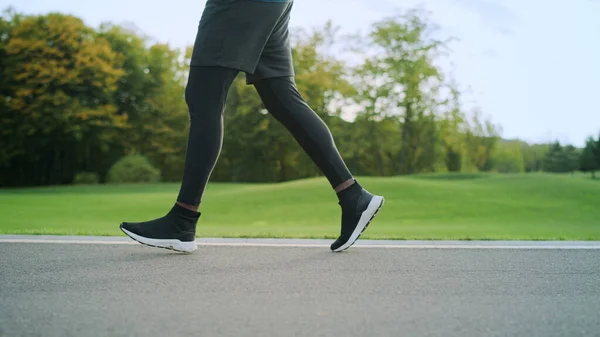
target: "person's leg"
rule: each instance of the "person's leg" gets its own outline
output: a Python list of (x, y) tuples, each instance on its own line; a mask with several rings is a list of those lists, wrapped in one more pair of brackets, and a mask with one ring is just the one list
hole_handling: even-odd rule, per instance
[(196, 250), (195, 235), (196, 225), (200, 215), (197, 209), (206, 185), (221, 150), (223, 133), (222, 115), (228, 89), (239, 71), (220, 67), (201, 67), (191, 66), (185, 96), (191, 120), (183, 179), (177, 202), (166, 215), (160, 218), (148, 221), (135, 223), (131, 222), (125, 222), (121, 224), (121, 230), (133, 239), (141, 243), (153, 246), (189, 252)]
[[(331, 133), (325, 124), (304, 101), (296, 89), (294, 81), (294, 72), (288, 28), (293, 2), (290, 3), (280, 17), (269, 37), (261, 54), (254, 73), (247, 75), (247, 84), (255, 84), (264, 102), (271, 108), (272, 114), (292, 132), (300, 144), (326, 176), (333, 187), (335, 192), (339, 193), (353, 185), (355, 181), (336, 149)], [(278, 113), (287, 109), (299, 112), (298, 114)], [(304, 132), (311, 132), (316, 137), (306, 137), (300, 134)], [(277, 81), (284, 81), (283, 86), (279, 87)], [(299, 120), (294, 120), (295, 116), (304, 116)], [(274, 86), (273, 90), (269, 89), (269, 85)], [(273, 81), (262, 81), (267, 79), (273, 79)], [(325, 150), (326, 156), (322, 155)]]
[(340, 155), (336, 146), (332, 135), (329, 129), (322, 119), (312, 110), (301, 96), (296, 87), (292, 77), (281, 77), (261, 80), (254, 84), (257, 91), (269, 113), (279, 122), (288, 129), (299, 144), (327, 178), (333, 189), (340, 192), (354, 183), (354, 179)]
[(360, 186), (346, 166), (336, 147), (331, 132), (323, 121), (308, 105), (297, 90), (293, 77), (270, 77), (256, 81), (254, 85), (265, 106), (272, 116), (288, 129), (296, 140), (325, 175), (333, 188), (337, 193), (342, 211), (342, 219), (340, 236), (330, 247), (335, 252), (347, 249), (357, 240), (381, 207), (384, 201), (383, 197), (371, 194)]
[(188, 106), (191, 121), (185, 163), (183, 178), (177, 202), (181, 206), (197, 212), (204, 191), (221, 150), (223, 141), (223, 110), (228, 91), (238, 72), (237, 70), (219, 67), (201, 67), (191, 66), (190, 74), (185, 93), (186, 102)]
[(191, 59), (191, 68), (185, 94), (189, 110), (191, 122), (182, 184), (176, 202), (166, 216), (150, 221), (135, 223), (125, 222), (121, 224), (121, 229), (134, 240), (148, 245), (188, 252), (196, 250), (195, 235), (197, 221), (200, 215), (198, 208), (205, 188), (220, 152), (222, 144), (223, 131), (222, 116), (224, 103), (230, 86), (238, 72), (253, 73), (266, 43), (272, 31), (290, 4), (236, 0), (208, 0), (200, 21)]
[(337, 252), (347, 249), (356, 241), (378, 211), (384, 202), (383, 197), (374, 195), (362, 188), (349, 171), (339, 153), (329, 129), (321, 119), (306, 103), (298, 91), (294, 82), (294, 72), (288, 27), (293, 4), (291, 1), (282, 14), (270, 35), (261, 54), (254, 72), (247, 75), (247, 83), (255, 86), (267, 109), (274, 117), (287, 128), (296, 140), (325, 175), (336, 193), (342, 210), (341, 228), (340, 235), (332, 244), (330, 248)]

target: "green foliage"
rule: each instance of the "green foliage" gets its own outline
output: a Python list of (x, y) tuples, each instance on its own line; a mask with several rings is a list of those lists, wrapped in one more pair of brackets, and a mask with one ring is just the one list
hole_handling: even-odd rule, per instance
[[(7, 162), (23, 151), (21, 144), (19, 142), (9, 141), (10, 137), (7, 135), (7, 131), (3, 130), (6, 123), (11, 122), (9, 107), (8, 108), (11, 98), (11, 91), (10, 87), (13, 82), (14, 75), (9, 63), (6, 51), (6, 44), (10, 41), (12, 32), (14, 28), (20, 20), (20, 16), (16, 14), (12, 8), (9, 8), (4, 11), (0, 17), (0, 121), (2, 121), (2, 129), (0, 129), (0, 142), (3, 146), (0, 146), (0, 164)], [(2, 183), (0, 179), (0, 184)]]
[[(397, 120), (396, 138), (391, 130), (384, 133), (371, 132), (371, 136), (362, 141), (369, 155), (361, 160), (374, 162), (374, 174), (385, 175), (384, 162), (390, 157), (394, 174), (407, 174), (424, 172), (489, 170), (491, 153), (498, 139), (497, 128), (489, 121), (482, 119), (477, 109), (469, 121), (460, 104), (460, 92), (457, 87), (436, 64), (437, 60), (446, 54), (451, 40), (441, 40), (433, 38), (436, 28), (424, 12), (417, 10), (409, 10), (396, 17), (377, 22), (368, 36), (358, 38), (358, 51), (365, 56), (365, 62), (355, 70), (357, 93), (354, 100), (365, 108), (360, 113), (366, 121), (377, 124), (390, 117)], [(374, 50), (373, 54), (364, 55), (366, 50)]]
[(147, 183), (158, 182), (160, 179), (160, 170), (156, 168), (150, 163), (146, 157), (138, 154), (132, 154), (124, 157), (118, 160), (110, 169), (108, 173), (107, 182), (112, 183)]
[(559, 173), (575, 172), (580, 167), (580, 155), (578, 150), (571, 145), (563, 146), (559, 142), (555, 142), (550, 147), (544, 159), (544, 169), (546, 172)]
[(580, 170), (583, 172), (590, 172), (593, 178), (595, 178), (595, 172), (600, 170), (600, 135), (597, 141), (594, 138), (590, 137), (586, 140), (586, 145), (582, 152), (579, 160)]
[(599, 170), (600, 168), (600, 135), (599, 133), (598, 138), (594, 144), (593, 149), (594, 149), (593, 153), (596, 160), (596, 166)]
[(165, 45), (152, 43), (146, 38), (118, 26), (104, 23), (98, 31), (86, 26), (81, 20), (73, 16), (54, 13), (36, 16), (26, 16), (7, 11), (0, 21), (0, 49), (1, 61), (0, 100), (2, 127), (0, 131), (0, 143), (9, 145), (0, 148), (0, 185), (40, 185), (72, 182), (78, 171), (96, 172), (100, 176), (105, 176), (112, 163), (125, 154), (135, 152), (142, 153), (161, 168), (166, 179), (178, 180), (182, 171), (188, 123), (187, 108), (183, 99), (187, 63), (182, 51), (172, 49)]
[(373, 130), (375, 124), (386, 118), (394, 118), (399, 121), (398, 128), (395, 132), (400, 135), (399, 149), (389, 154), (392, 141), (389, 133), (371, 132), (371, 136), (365, 139), (370, 158), (379, 176), (384, 174), (384, 162), (386, 157), (392, 157), (396, 173), (415, 173), (435, 170), (438, 145), (441, 141), (436, 122), (438, 91), (444, 86), (442, 73), (432, 62), (444, 47), (444, 42), (428, 38), (432, 26), (419, 11), (409, 11), (398, 16), (375, 23), (369, 35), (365, 37), (358, 37), (361, 55), (367, 50), (374, 50), (373, 54), (365, 56), (364, 63), (356, 69), (357, 94), (355, 100), (365, 109), (360, 112), (369, 127)]
[(498, 145), (493, 156), (493, 166), (494, 170), (500, 173), (519, 173), (524, 172), (525, 168), (525, 164), (521, 146), (518, 142), (502, 142), (498, 144)]
[(99, 177), (97, 173), (93, 172), (80, 172), (75, 175), (73, 182), (73, 184), (95, 184), (99, 183)]
[(521, 144), (524, 162), (525, 162), (525, 172), (539, 172), (543, 171), (543, 163), (549, 148), (548, 144), (528, 144), (524, 142), (518, 142)]
[(3, 40), (0, 44), (3, 70), (0, 92), (0, 101), (4, 104), (0, 110), (1, 129), (0, 140), (4, 148), (0, 157), (5, 165), (0, 175), (0, 185), (12, 185), (70, 183), (76, 171), (87, 170), (93, 166), (92, 154), (111, 143), (109, 134), (123, 127), (124, 120), (113, 103), (113, 95), (123, 71), (116, 66), (117, 56), (108, 43), (76, 17), (55, 13), (45, 15), (27, 16), (14, 14), (2, 19)]
[[(0, 169), (0, 186), (50, 185), (86, 181), (78, 172), (89, 172), (105, 178), (115, 161), (130, 153), (139, 154), (160, 171), (163, 181), (180, 181), (183, 169), (190, 118), (184, 98), (191, 49), (180, 50), (153, 41), (139, 32), (109, 23), (102, 24), (99, 29), (86, 26), (80, 18), (64, 14), (23, 15), (8, 8), (0, 17)], [(436, 64), (449, 54), (451, 39), (438, 39), (437, 28), (421, 10), (409, 10), (401, 14), (374, 23), (367, 34), (345, 39), (331, 23), (309, 31), (293, 31), (292, 49), (298, 89), (309, 105), (328, 124), (340, 152), (353, 174), (365, 176), (387, 176), (437, 172), (472, 173), (493, 171), (502, 172), (572, 172), (578, 169), (594, 172), (600, 165), (600, 145), (589, 145), (579, 157), (579, 150), (571, 146), (530, 145), (519, 141), (507, 145), (500, 139), (500, 128), (477, 109), (465, 111), (458, 85)], [(224, 113), (225, 135), (221, 155), (211, 177), (213, 181), (246, 182), (281, 182), (322, 175), (320, 171), (284, 127), (268, 114), (254, 88), (245, 84), (244, 76), (240, 74), (230, 90)], [(351, 66), (343, 61), (337, 52), (351, 49), (359, 63)]]
[(185, 150), (187, 131), (189, 118), (186, 104), (184, 100), (185, 77), (189, 68), (189, 56), (183, 51), (172, 49), (166, 44), (151, 43), (148, 39), (122, 27), (104, 23), (100, 29), (100, 35), (108, 40), (112, 47), (119, 55), (119, 66), (123, 69), (125, 74), (117, 84), (118, 88), (115, 94), (115, 100), (119, 113), (127, 118), (126, 130), (115, 137), (119, 143), (120, 153), (138, 152), (144, 154), (149, 160), (162, 168), (164, 180), (179, 180), (183, 170), (183, 157)]

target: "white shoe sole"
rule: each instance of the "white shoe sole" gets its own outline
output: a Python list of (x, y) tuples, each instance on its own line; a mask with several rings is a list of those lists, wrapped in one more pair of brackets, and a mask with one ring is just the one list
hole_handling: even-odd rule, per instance
[(340, 252), (347, 249), (354, 244), (372, 220), (377, 214), (379, 210), (382, 206), (384, 202), (384, 198), (380, 196), (374, 196), (370, 202), (366, 210), (362, 214), (360, 218), (357, 226), (350, 237), (348, 241), (337, 249), (333, 250), (335, 252)]
[(193, 252), (197, 250), (197, 245), (195, 241), (189, 242), (183, 242), (179, 240), (175, 239), (153, 239), (140, 236), (125, 229), (121, 228), (122, 231), (132, 239), (142, 244), (154, 247), (163, 248), (181, 252)]

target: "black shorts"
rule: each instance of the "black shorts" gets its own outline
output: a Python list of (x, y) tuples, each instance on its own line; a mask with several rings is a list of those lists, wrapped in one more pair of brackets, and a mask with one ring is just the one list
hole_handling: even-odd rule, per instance
[(191, 66), (220, 66), (239, 70), (246, 73), (247, 83), (251, 84), (263, 78), (294, 76), (288, 26), (293, 2), (264, 2), (248, 0), (207, 0), (199, 25), (191, 59)]

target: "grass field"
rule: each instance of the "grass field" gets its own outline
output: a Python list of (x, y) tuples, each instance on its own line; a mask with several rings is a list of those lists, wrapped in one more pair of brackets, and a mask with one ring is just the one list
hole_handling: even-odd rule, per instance
[[(581, 176), (535, 174), (527, 175), (502, 175), (480, 174), (438, 175), (389, 178), (360, 178), (361, 183), (370, 190), (386, 197), (386, 204), (362, 238), (381, 239), (473, 239), (600, 240), (600, 182)], [(54, 187), (8, 190), (0, 190), (0, 234), (123, 235), (118, 228), (120, 221), (141, 221), (163, 215), (171, 206), (179, 188), (179, 184), (151, 184), (147, 185), (113, 185)], [(336, 197), (323, 178), (318, 178), (277, 184), (211, 184), (206, 193), (197, 235), (201, 237), (266, 237), (333, 238), (338, 235), (340, 212)]]

